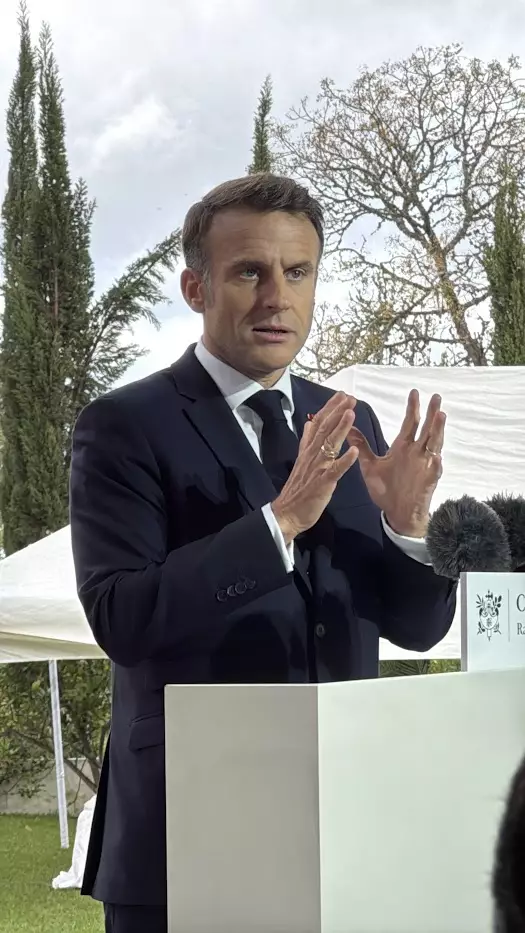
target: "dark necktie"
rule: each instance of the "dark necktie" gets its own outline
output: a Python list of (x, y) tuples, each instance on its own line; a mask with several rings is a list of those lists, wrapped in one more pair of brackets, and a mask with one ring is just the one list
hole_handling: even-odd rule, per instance
[[(293, 431), (289, 428), (282, 406), (283, 394), (278, 390), (261, 390), (244, 403), (259, 415), (263, 423), (260, 446), (261, 460), (277, 491), (281, 491), (289, 476), (298, 454), (299, 440)], [(307, 651), (309, 678), (310, 682), (316, 682), (318, 678), (312, 631), (313, 625), (313, 603), (310, 598), (311, 593), (305, 595), (308, 617), (309, 621)], [(296, 574), (298, 555), (300, 555), (302, 568), (310, 577), (311, 569), (310, 532), (295, 538)], [(315, 580), (313, 575), (310, 579), (310, 584), (315, 593)]]
[(283, 393), (278, 390), (261, 390), (247, 400), (245, 404), (258, 414), (263, 423), (260, 446), (261, 460), (277, 491), (280, 492), (288, 478), (297, 456), (299, 444), (298, 438), (289, 427), (282, 408)]

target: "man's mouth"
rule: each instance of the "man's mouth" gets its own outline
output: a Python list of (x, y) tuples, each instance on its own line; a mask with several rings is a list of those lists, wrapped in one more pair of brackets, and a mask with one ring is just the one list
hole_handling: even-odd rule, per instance
[(276, 325), (261, 325), (253, 328), (253, 332), (258, 342), (269, 344), (285, 343), (292, 332), (287, 327)]
[(263, 333), (286, 334), (291, 333), (290, 329), (285, 327), (280, 326), (268, 325), (263, 325), (253, 328), (254, 332)]

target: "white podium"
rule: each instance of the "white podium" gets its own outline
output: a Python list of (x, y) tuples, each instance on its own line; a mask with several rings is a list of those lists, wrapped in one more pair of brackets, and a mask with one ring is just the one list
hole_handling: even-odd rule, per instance
[(525, 677), (522, 670), (397, 678), (315, 686), (171, 686), (166, 688), (166, 751), (169, 933), (488, 933), (491, 929), (490, 877), (494, 840), (509, 781), (525, 750)]

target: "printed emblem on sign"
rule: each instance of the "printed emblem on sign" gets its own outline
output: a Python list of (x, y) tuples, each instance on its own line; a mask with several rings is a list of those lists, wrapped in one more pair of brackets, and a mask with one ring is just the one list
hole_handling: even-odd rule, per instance
[(501, 634), (499, 617), (502, 600), (502, 596), (496, 596), (489, 591), (484, 597), (477, 596), (476, 605), (478, 612), (478, 634), (486, 634), (489, 641), (495, 633)]

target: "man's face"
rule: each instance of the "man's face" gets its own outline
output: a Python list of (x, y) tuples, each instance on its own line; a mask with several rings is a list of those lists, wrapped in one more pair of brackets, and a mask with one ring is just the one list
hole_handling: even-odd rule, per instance
[(206, 242), (209, 268), (209, 281), (203, 282), (190, 270), (184, 270), (181, 282), (184, 298), (193, 309), (203, 314), (203, 341), (208, 350), (238, 371), (264, 384), (270, 385), (276, 381), (304, 345), (311, 327), (320, 244), (314, 227), (308, 219), (281, 211), (262, 213), (244, 209), (230, 209), (219, 213), (214, 219)]

